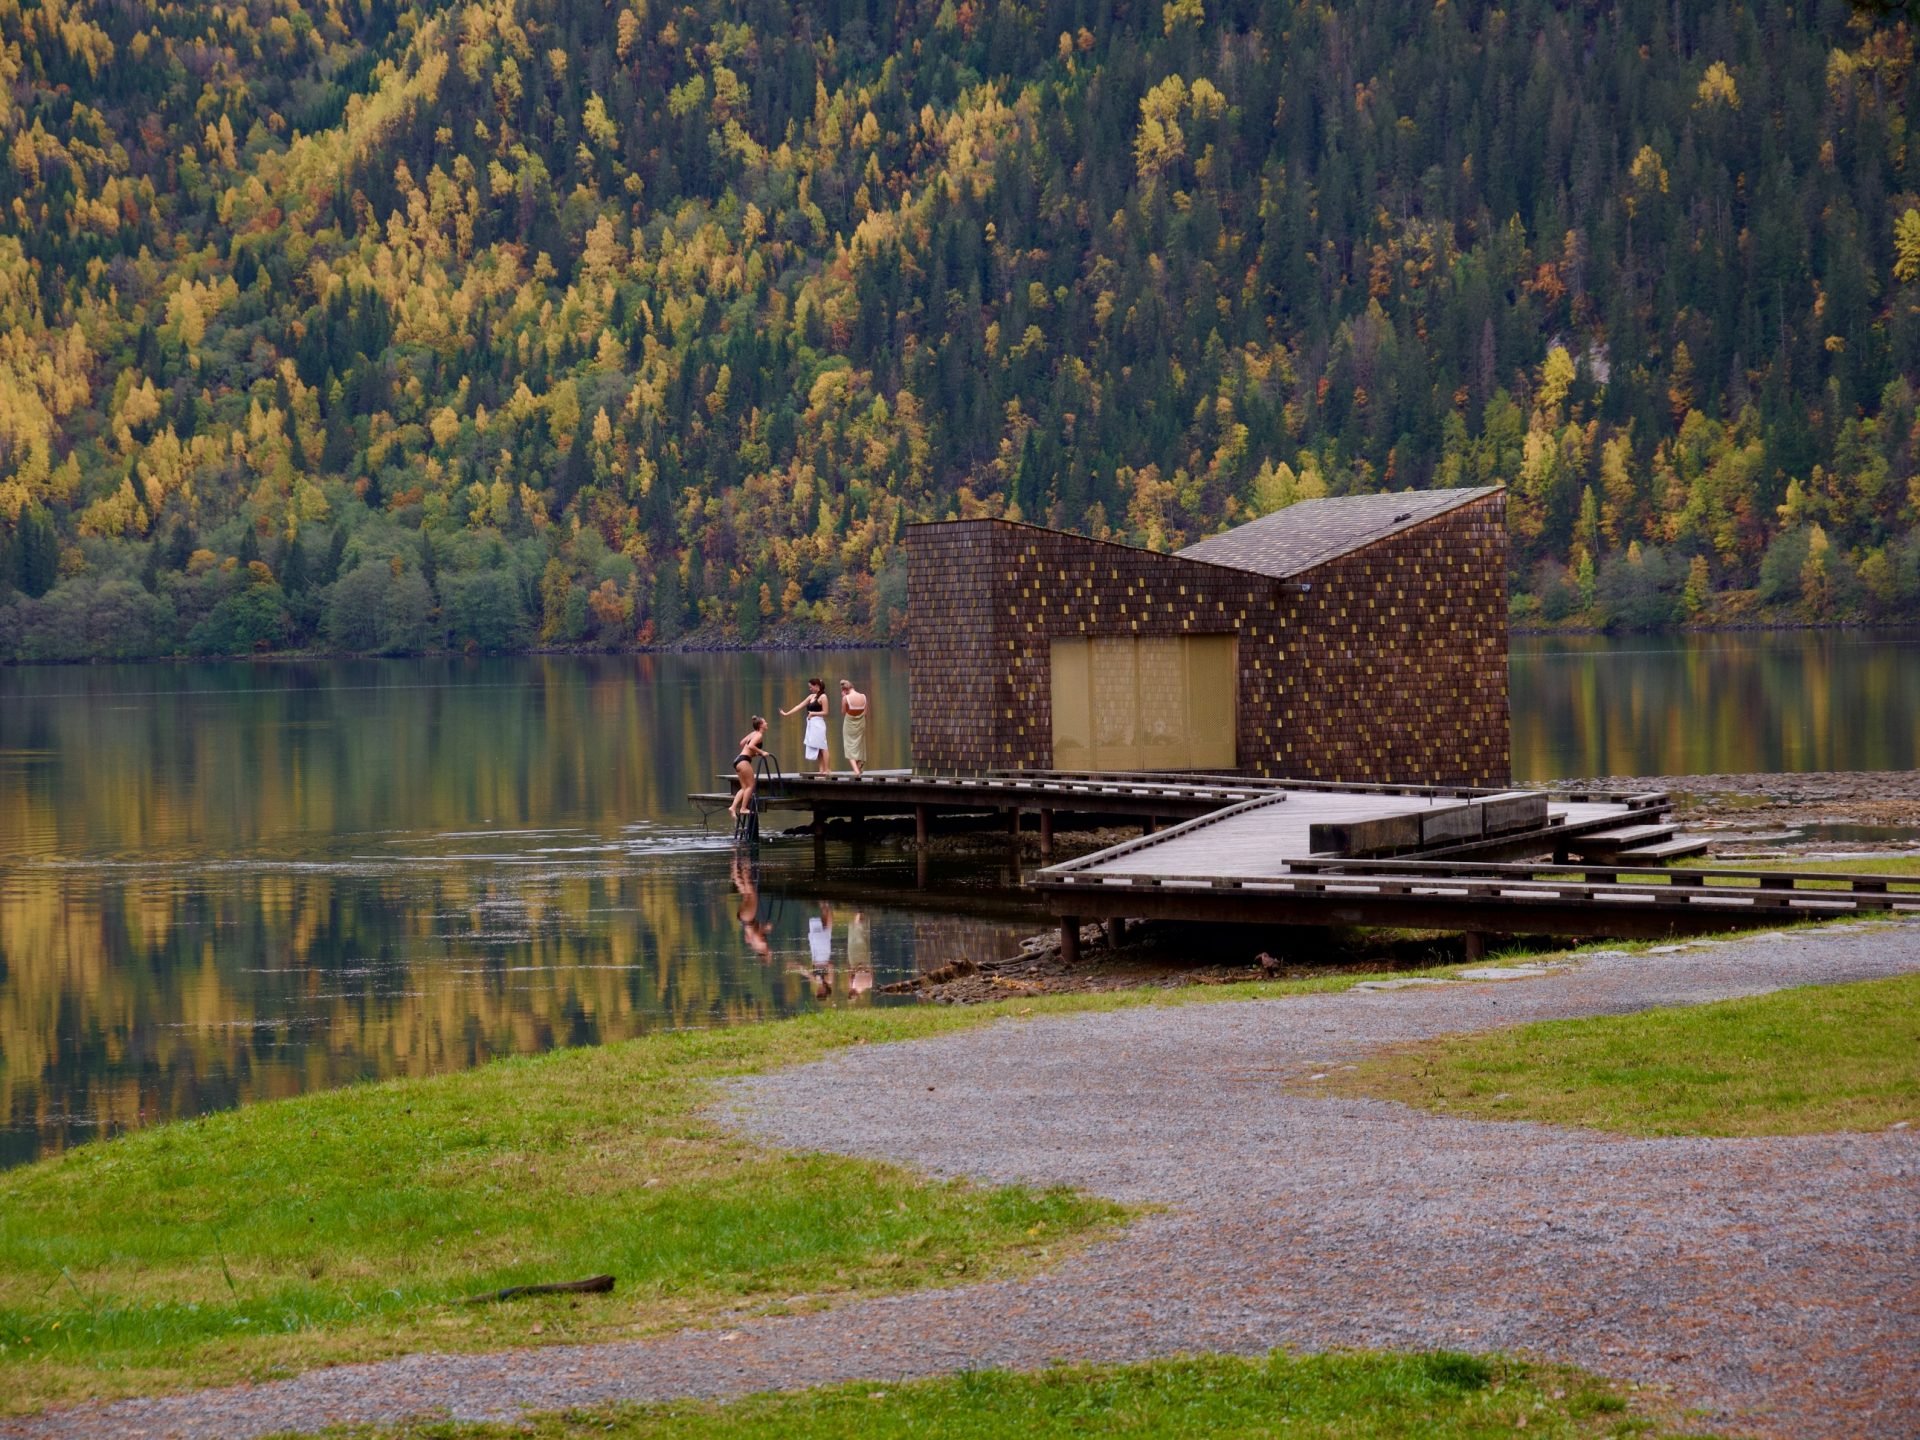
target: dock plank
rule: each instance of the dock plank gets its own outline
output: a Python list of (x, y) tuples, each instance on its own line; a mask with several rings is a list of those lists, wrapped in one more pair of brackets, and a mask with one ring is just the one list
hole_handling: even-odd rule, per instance
[[(1217, 877), (1246, 880), (1272, 879), (1289, 873), (1290, 862), (1312, 858), (1311, 833), (1314, 825), (1340, 825), (1457, 807), (1461, 802), (1451, 797), (1298, 790), (1287, 790), (1284, 802), (1242, 806), (1236, 813), (1204, 819), (1162, 834), (1151, 846), (1123, 845), (1107, 858), (1096, 856), (1075, 865), (1076, 873), (1088, 876), (1158, 878)], [(1579, 825), (1621, 820), (1631, 812), (1622, 804), (1552, 802), (1548, 817)]]

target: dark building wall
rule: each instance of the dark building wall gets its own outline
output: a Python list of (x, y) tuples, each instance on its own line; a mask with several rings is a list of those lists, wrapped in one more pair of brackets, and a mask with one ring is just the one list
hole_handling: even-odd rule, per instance
[(1058, 637), (1224, 633), (1238, 637), (1240, 768), (1272, 776), (1446, 784), (1504, 784), (1509, 779), (1503, 498), (1497, 495), (1465, 505), (1284, 582), (1266, 576), (1002, 521), (945, 522), (909, 529), (910, 673), (914, 762), (925, 769), (1049, 768), (1052, 764), (1051, 641)]
[[(1052, 765), (1051, 640), (1057, 637), (1239, 632), (1247, 624), (1272, 626), (1280, 583), (1260, 576), (1030, 526), (983, 520), (916, 525), (908, 530), (912, 738), (915, 766), (931, 770), (1046, 768)], [(1259, 744), (1258, 717), (1242, 699), (1239, 718), (1241, 755), (1255, 754)]]
[(1001, 755), (995, 738), (1007, 708), (1004, 660), (996, 650), (995, 614), (1006, 609), (998, 558), (1009, 527), (993, 521), (915, 525), (907, 531), (908, 556), (909, 674), (912, 743), (915, 766), (928, 770), (975, 770), (1002, 768), (1012, 763)]
[(1331, 780), (1504, 785), (1511, 780), (1508, 693), (1508, 632), (1504, 495), (1494, 493), (1292, 577), (1292, 584), (1311, 587), (1288, 595), (1285, 656), (1275, 707), (1278, 775)]

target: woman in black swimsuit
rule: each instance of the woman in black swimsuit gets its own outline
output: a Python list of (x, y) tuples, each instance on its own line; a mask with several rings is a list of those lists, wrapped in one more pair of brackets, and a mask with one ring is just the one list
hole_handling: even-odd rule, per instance
[(730, 814), (736, 819), (751, 808), (756, 784), (754, 759), (765, 753), (762, 743), (768, 722), (765, 718), (757, 715), (751, 718), (751, 729), (742, 739), (732, 766), (739, 781), (739, 787), (730, 805)]

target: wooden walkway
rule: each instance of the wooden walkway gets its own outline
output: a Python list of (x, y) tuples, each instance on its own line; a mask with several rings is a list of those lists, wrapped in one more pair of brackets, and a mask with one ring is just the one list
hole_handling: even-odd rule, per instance
[[(819, 816), (898, 815), (917, 811), (953, 813), (1042, 812), (1124, 816), (1157, 820), (1187, 820), (1270, 793), (1269, 785), (1219, 777), (1174, 780), (1157, 776), (1071, 775), (1050, 772), (950, 775), (893, 770), (852, 773), (787, 774), (760, 784), (761, 808), (808, 810)], [(727, 800), (729, 791), (688, 797), (696, 803)]]
[[(1523, 863), (1419, 856), (1377, 860), (1283, 853), (1299, 826), (1280, 822), (1286, 806), (1258, 802), (1044, 870), (1032, 879), (1061, 923), (1062, 949), (1076, 953), (1081, 922), (1149, 919), (1277, 925), (1398, 926), (1498, 933), (1647, 939), (1772, 925), (1839, 915), (1920, 914), (1920, 877), (1712, 869)], [(1585, 807), (1568, 806), (1568, 823), (1581, 823)]]
[[(1308, 782), (1220, 775), (1030, 772), (948, 775), (897, 771), (783, 776), (761, 784), (763, 806), (812, 811), (817, 843), (828, 817), (912, 816), (922, 842), (938, 817), (1001, 815), (1015, 837), (1028, 813), (1036, 814), (1045, 855), (1057, 816), (1142, 823), (1149, 833), (1076, 860), (1042, 869), (1028, 881), (1061, 927), (1063, 948), (1076, 951), (1082, 921), (1149, 919), (1284, 925), (1412, 927), (1495, 933), (1646, 938), (1785, 923), (1802, 917), (1920, 912), (1920, 878), (1724, 870), (1667, 870), (1661, 862), (1699, 846), (1673, 837), (1669, 796), (1657, 793), (1575, 793)], [(726, 805), (725, 791), (688, 797), (697, 803)], [(925, 885), (927, 846), (918, 849), (920, 883)], [(1577, 855), (1590, 864), (1553, 863)]]
[[(1224, 812), (1258, 801), (1285, 802), (1286, 815), (1268, 822), (1284, 854), (1304, 857), (1330, 848), (1347, 853), (1425, 852), (1524, 855), (1546, 853), (1569, 837), (1664, 816), (1670, 806), (1666, 795), (1585, 795), (1553, 798), (1550, 816), (1535, 814), (1530, 825), (1510, 824), (1500, 833), (1425, 837), (1379, 849), (1355, 848), (1361, 833), (1350, 829), (1416, 811), (1459, 813), (1466, 806), (1506, 803), (1538, 807), (1539, 794), (1460, 787), (1347, 784), (1216, 775), (1037, 771), (953, 775), (893, 770), (864, 773), (787, 774), (761, 781), (761, 810), (802, 810), (812, 813), (817, 833), (823, 821), (834, 818), (912, 817), (922, 840), (941, 817), (999, 815), (1017, 828), (1025, 815), (1036, 815), (1044, 853), (1049, 851), (1056, 817), (1141, 822), (1150, 825), (1218, 820)], [(728, 803), (730, 789), (688, 796), (695, 805), (715, 809)], [(1314, 826), (1349, 827), (1350, 833), (1314, 844)]]
[[(1384, 821), (1407, 820), (1407, 851), (1430, 855), (1453, 855), (1486, 848), (1526, 847), (1540, 853), (1566, 843), (1566, 836), (1619, 825), (1652, 808), (1635, 809), (1625, 803), (1553, 801), (1529, 792), (1505, 792), (1463, 801), (1453, 797), (1339, 793), (1285, 790), (1227, 808), (1190, 823), (1119, 845), (1057, 869), (1078, 876), (1204, 877), (1226, 873), (1250, 880), (1287, 874), (1300, 860), (1350, 853), (1347, 839)], [(1486, 834), (1476, 813), (1510, 799), (1538, 802), (1545, 823), (1527, 822)]]

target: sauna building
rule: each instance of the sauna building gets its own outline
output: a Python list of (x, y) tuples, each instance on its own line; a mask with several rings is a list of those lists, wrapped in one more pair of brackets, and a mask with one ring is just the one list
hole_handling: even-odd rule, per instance
[(1505, 785), (1510, 779), (1504, 494), (1496, 487), (1329, 498), (1302, 502), (1169, 555), (998, 519), (919, 524), (908, 529), (912, 746), (922, 770), (1239, 771), (1284, 778), (1453, 785)]

